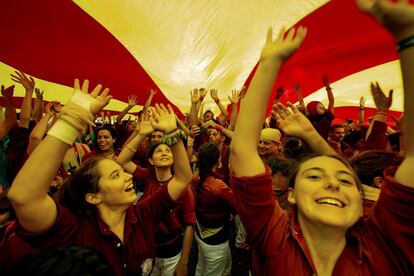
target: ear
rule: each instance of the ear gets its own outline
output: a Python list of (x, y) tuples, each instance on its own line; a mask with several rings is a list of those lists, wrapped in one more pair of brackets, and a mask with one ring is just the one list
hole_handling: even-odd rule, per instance
[(148, 162), (152, 165), (154, 165), (153, 160), (152, 162), (152, 158), (148, 158)]
[(87, 193), (85, 196), (85, 200), (89, 203), (93, 205), (97, 205), (102, 202), (102, 200), (99, 194), (97, 193)]
[(288, 202), (292, 204), (296, 204), (295, 193), (294, 189), (290, 188), (288, 188)]
[(378, 176), (374, 178), (373, 181), (374, 187), (381, 188), (384, 183), (384, 181), (383, 177)]

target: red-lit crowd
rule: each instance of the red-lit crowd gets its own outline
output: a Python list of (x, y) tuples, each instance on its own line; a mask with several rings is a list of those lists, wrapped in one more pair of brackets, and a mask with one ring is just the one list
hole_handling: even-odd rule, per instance
[[(128, 105), (115, 117), (103, 111), (112, 98), (109, 89), (101, 86), (89, 87), (89, 80), (75, 80), (73, 96), (63, 105), (57, 102), (44, 103), (43, 94), (32, 77), (20, 71), (11, 74), (11, 80), (24, 87), (26, 92), (18, 115), (13, 100), (14, 86), (0, 86), (4, 104), (4, 119), (0, 123), (0, 275), (220, 275), (411, 275), (414, 270), (414, 85), (412, 79), (414, 64), (414, 6), (405, 1), (357, 0), (358, 7), (379, 21), (394, 36), (399, 53), (404, 86), (404, 114), (398, 118), (391, 115), (392, 93), (384, 93), (376, 79), (368, 83), (376, 109), (375, 116), (365, 118), (365, 98), (359, 98), (359, 113), (335, 125), (335, 92), (327, 75), (322, 76), (322, 85), (326, 88), (328, 107), (317, 101), (305, 103), (299, 81), (295, 86), (299, 104), (279, 102), (285, 88), (278, 88), (271, 115), (264, 114), (280, 67), (300, 46), (309, 30), (303, 27), (283, 30), (273, 38), (273, 29), (269, 28), (258, 66), (249, 87), (231, 91), (229, 110), (219, 99), (217, 89), (194, 88), (190, 93), (191, 109), (182, 120), (176, 115), (171, 106), (153, 102), (155, 91), (151, 91), (142, 109), (133, 121), (128, 114), (137, 103), (135, 95), (128, 97)], [(211, 97), (220, 109), (220, 115), (202, 108), (205, 97)]]

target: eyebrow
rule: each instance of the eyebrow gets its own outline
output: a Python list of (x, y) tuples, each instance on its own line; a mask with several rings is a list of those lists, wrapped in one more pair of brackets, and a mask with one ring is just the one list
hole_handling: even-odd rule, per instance
[[(305, 170), (301, 173), (301, 175), (311, 170), (316, 170), (322, 172), (326, 171), (319, 167), (311, 167), (313, 168), (309, 168)], [(340, 174), (341, 173), (346, 174), (350, 176), (354, 176), (349, 172), (344, 170), (340, 170), (336, 172), (336, 174)]]

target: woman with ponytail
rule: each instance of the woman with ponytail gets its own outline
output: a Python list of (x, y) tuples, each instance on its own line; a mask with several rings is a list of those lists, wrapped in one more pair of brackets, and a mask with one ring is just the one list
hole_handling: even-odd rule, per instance
[(220, 157), (220, 153), (216, 145), (211, 143), (207, 143), (200, 147), (198, 155), (199, 180), (195, 186), (196, 208), (197, 226), (195, 235), (198, 245), (198, 262), (196, 271), (196, 275), (230, 275), (231, 265), (231, 258), (228, 240), (229, 234), (231, 214), (235, 214), (235, 200), (232, 190), (222, 180), (218, 179), (214, 172)]

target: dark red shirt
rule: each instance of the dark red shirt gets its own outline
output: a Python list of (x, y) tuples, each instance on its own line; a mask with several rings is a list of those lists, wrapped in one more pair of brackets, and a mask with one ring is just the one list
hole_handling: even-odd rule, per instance
[[(333, 275), (412, 275), (414, 268), (414, 189), (402, 185), (393, 178), (391, 171), (385, 170), (386, 182), (371, 216), (362, 218), (352, 227), (348, 230), (346, 238), (346, 245), (334, 268)], [(254, 275), (315, 275), (316, 273), (309, 251), (296, 218), (296, 212), (292, 213), (293, 217), (286, 214), (279, 206), (272, 195), (271, 178), (271, 171), (268, 167), (265, 173), (251, 177), (237, 177), (231, 174), (231, 184), (235, 193), (238, 212), (246, 229), (250, 245), (253, 250), (253, 267)]]
[(324, 114), (316, 116), (309, 116), (309, 119), (314, 127), (321, 136), (326, 140), (327, 140), (329, 135), (331, 124), (334, 118), (335, 118), (333, 114), (333, 113), (328, 110), (324, 113)]
[(170, 197), (167, 190), (167, 184), (159, 192), (148, 198), (140, 201), (135, 205), (131, 205), (127, 210), (124, 229), (124, 243), (116, 236), (100, 218), (84, 218), (77, 216), (66, 208), (61, 206), (59, 207), (59, 214), (55, 224), (48, 230), (41, 234), (32, 234), (25, 231), (15, 222), (6, 231), (6, 240), (1, 244), (0, 251), (0, 265), (7, 269), (16, 260), (39, 249), (56, 246), (67, 245), (88, 245), (93, 247), (104, 253), (108, 261), (112, 266), (117, 275), (142, 275), (141, 266), (146, 260), (155, 257), (154, 246), (155, 241), (154, 238), (155, 229), (163, 215), (173, 207), (175, 203)]
[(338, 142), (332, 141), (328, 141), (329, 145), (339, 154), (343, 157), (347, 159), (352, 158), (354, 154), (354, 149), (348, 144), (344, 142), (336, 143)]
[(197, 186), (198, 179), (193, 181), (193, 186), (195, 191), (196, 201), (196, 213), (198, 222), (202, 224), (203, 226), (211, 228), (217, 228), (222, 226), (230, 220), (230, 215), (236, 213), (235, 204), (235, 198), (232, 189), (221, 180), (213, 176), (208, 176), (200, 189)]
[[(189, 186), (177, 202), (177, 206), (168, 213), (163, 216), (155, 231), (156, 249), (156, 256), (166, 258), (176, 256), (182, 247), (182, 236), (184, 228), (187, 226), (196, 224), (195, 207), (195, 202), (194, 195), (191, 188)], [(140, 200), (144, 200), (149, 197), (159, 192), (165, 185), (160, 185), (156, 179), (155, 172), (151, 169), (140, 168), (139, 165), (134, 173), (134, 178), (142, 182), (144, 186), (143, 191), (144, 193)]]
[(364, 139), (366, 138), (366, 134), (369, 128), (368, 126), (361, 126), (361, 135), (362, 139), (361, 148), (361, 152), (363, 151), (374, 150), (383, 150), (385, 151), (387, 147), (388, 140), (386, 135), (387, 125), (385, 122), (383, 122), (375, 120), (373, 123), (372, 129), (368, 139)]

